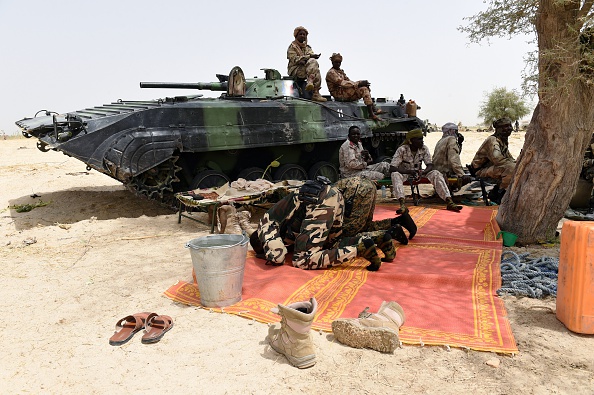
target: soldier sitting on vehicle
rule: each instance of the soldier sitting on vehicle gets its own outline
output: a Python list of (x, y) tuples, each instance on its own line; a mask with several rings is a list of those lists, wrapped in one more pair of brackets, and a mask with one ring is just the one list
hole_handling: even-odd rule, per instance
[[(264, 214), (257, 229), (250, 237), (250, 242), (256, 254), (274, 265), (284, 265), (288, 245), (294, 247), (292, 262), (295, 267), (308, 270), (315, 269), (324, 269), (343, 264), (353, 258), (360, 256), (370, 261), (367, 270), (378, 271), (382, 260), (391, 262), (395, 257), (396, 253), (390, 233), (383, 231), (370, 232), (350, 237), (341, 237), (345, 211), (345, 202), (343, 196), (337, 187), (329, 185), (330, 181), (321, 176), (315, 181), (307, 181), (298, 192), (292, 192), (277, 203)], [(386, 258), (380, 259), (376, 249), (376, 243), (383, 252)]]
[(373, 159), (367, 150), (364, 149), (360, 140), (362, 134), (358, 126), (350, 126), (348, 134), (348, 138), (341, 146), (339, 150), (339, 168), (341, 177), (348, 177), (359, 176), (374, 180), (379, 180), (390, 176), (390, 166), (388, 162), (383, 162), (372, 164)]
[(301, 26), (294, 28), (294, 35), (295, 39), (290, 45), (287, 50), (288, 66), (288, 74), (295, 78), (308, 81), (305, 90), (313, 92), (312, 100), (320, 102), (324, 102), (328, 100), (321, 96), (319, 92), (321, 87), (321, 76), (317, 59), (322, 55), (315, 54), (310, 46), (307, 44), (308, 30)]
[(374, 120), (379, 120), (376, 114), (384, 113), (380, 110), (375, 109), (370, 93), (370, 84), (367, 80), (351, 81), (347, 76), (345, 72), (340, 68), (343, 58), (339, 53), (333, 53), (330, 59), (332, 63), (332, 68), (326, 73), (326, 82), (331, 95), (338, 101), (356, 101), (362, 98), (368, 109), (369, 117)]

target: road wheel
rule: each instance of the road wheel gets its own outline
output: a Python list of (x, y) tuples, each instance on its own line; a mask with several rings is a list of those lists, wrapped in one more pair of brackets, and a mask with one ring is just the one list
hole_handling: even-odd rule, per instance
[(307, 180), (308, 176), (304, 168), (298, 165), (294, 164), (285, 164), (278, 167), (274, 174), (274, 178), (276, 181), (287, 180)]
[(326, 177), (333, 183), (337, 181), (339, 177), (339, 173), (336, 167), (332, 163), (324, 161), (319, 161), (314, 164), (309, 170), (308, 175), (310, 180), (315, 180), (316, 176), (322, 176)]
[[(248, 181), (253, 181), (261, 178), (264, 173), (264, 169), (257, 167), (252, 167), (241, 170), (238, 175), (238, 178), (242, 178)], [(264, 178), (265, 179), (269, 180), (271, 179), (269, 171)]]
[(192, 181), (190, 185), (190, 189), (194, 189), (201, 188), (201, 189), (208, 188), (214, 188), (219, 187), (229, 182), (230, 182), (229, 178), (224, 174), (215, 170), (204, 170), (196, 175)]

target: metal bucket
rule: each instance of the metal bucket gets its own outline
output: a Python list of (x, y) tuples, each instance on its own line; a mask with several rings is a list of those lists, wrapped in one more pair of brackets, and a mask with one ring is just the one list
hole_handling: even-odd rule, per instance
[(223, 234), (216, 234), (193, 239), (186, 243), (185, 247), (190, 249), (191, 256), (200, 294), (201, 304), (206, 307), (225, 307), (241, 301), (244, 272), (249, 238), (245, 235)]

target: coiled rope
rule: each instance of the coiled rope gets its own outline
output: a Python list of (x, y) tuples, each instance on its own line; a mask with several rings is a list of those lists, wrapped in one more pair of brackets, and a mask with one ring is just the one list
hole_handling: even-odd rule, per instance
[(502, 254), (501, 267), (502, 287), (496, 291), (498, 295), (506, 294), (520, 296), (525, 296), (539, 299), (549, 295), (556, 296), (557, 292), (557, 284), (559, 259), (546, 256), (532, 259), (528, 258), (529, 253), (517, 254), (510, 250), (505, 250)]

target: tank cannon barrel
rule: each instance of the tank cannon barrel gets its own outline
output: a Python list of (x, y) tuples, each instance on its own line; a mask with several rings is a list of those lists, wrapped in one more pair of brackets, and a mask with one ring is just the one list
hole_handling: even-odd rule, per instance
[(223, 91), (227, 91), (228, 83), (226, 82), (208, 82), (186, 83), (155, 82), (140, 82), (140, 88), (158, 88), (181, 89), (196, 89), (200, 90)]

